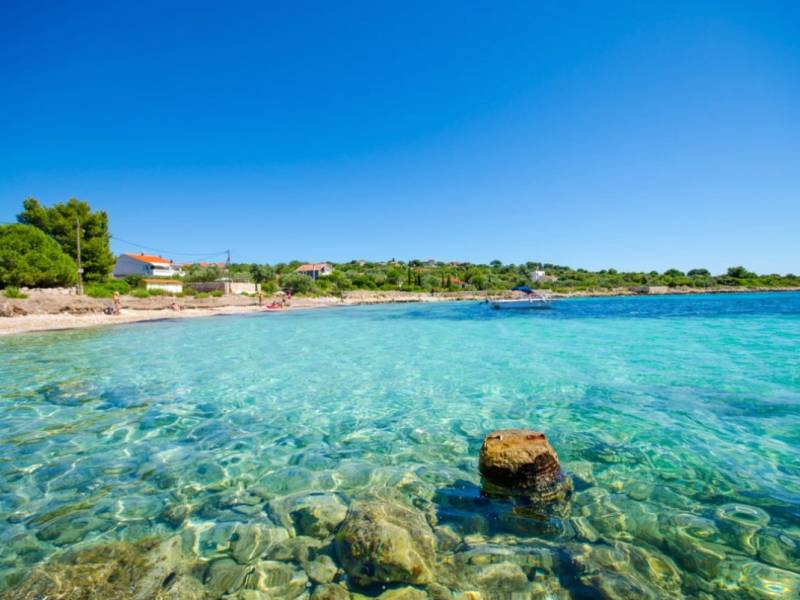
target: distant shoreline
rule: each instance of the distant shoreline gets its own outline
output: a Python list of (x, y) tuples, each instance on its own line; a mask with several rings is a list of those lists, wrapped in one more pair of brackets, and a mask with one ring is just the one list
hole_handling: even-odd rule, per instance
[[(33, 291), (28, 299), (12, 299), (0, 298), (0, 336), (28, 333), (91, 328), (152, 321), (227, 315), (248, 314), (264, 312), (269, 299), (265, 299), (264, 306), (258, 306), (253, 298), (238, 296), (205, 299), (158, 297), (142, 299), (124, 296), (122, 315), (106, 315), (103, 310), (110, 304), (109, 300)], [(450, 292), (430, 294), (413, 292), (358, 291), (349, 293), (342, 297), (296, 297), (291, 302), (291, 306), (281, 312), (341, 306), (466, 301), (483, 301), (490, 295), (485, 292)], [(550, 294), (555, 298), (591, 298), (645, 296), (798, 292), (800, 288), (717, 288), (713, 289), (693, 288), (677, 288), (644, 294), (625, 289), (581, 291)], [(171, 309), (174, 302), (179, 310)]]

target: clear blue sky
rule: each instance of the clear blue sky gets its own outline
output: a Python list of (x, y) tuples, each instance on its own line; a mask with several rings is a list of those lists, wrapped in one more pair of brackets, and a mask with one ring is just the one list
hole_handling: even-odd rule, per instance
[[(24, 197), (33, 196), (48, 204), (75, 196), (109, 212), (114, 236), (169, 252), (207, 253), (230, 248), (235, 261), (336, 260), (429, 258), (511, 262), (537, 260), (590, 268), (651, 269), (706, 267), (716, 272), (736, 263), (761, 272), (800, 272), (800, 2), (299, 2), (46, 2), (5, 0), (0, 21), (0, 221), (12, 221)], [(115, 240), (115, 252), (135, 249)]]

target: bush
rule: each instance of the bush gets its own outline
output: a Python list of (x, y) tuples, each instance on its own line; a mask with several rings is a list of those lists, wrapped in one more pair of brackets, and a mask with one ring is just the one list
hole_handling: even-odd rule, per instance
[(139, 275), (131, 274), (133, 275), (128, 275), (124, 277), (124, 281), (129, 287), (134, 289), (136, 288), (143, 287), (144, 280), (143, 276)]
[(149, 290), (146, 290), (149, 296), (165, 296), (170, 294), (165, 290), (161, 289), (160, 289), (153, 289)]
[(207, 292), (199, 292), (194, 295), (194, 297), (197, 299), (204, 299), (210, 297), (210, 294)]
[(130, 291), (130, 286), (125, 280), (111, 280), (100, 283), (90, 283), (85, 286), (85, 292), (87, 296), (98, 298), (111, 298), (115, 292), (122, 294), (128, 294)]
[(72, 286), (76, 280), (76, 266), (72, 258), (63, 252), (57, 242), (35, 227), (28, 225), (10, 225), (0, 227), (0, 287), (18, 286), (41, 287)]
[(147, 289), (141, 288), (137, 288), (132, 291), (130, 295), (136, 298), (146, 298), (150, 296), (150, 294)]
[(271, 295), (275, 293), (278, 289), (278, 284), (274, 281), (269, 281), (261, 284), (261, 289), (264, 295)]
[(280, 284), (281, 287), (286, 293), (297, 294), (311, 293), (315, 288), (313, 279), (305, 275), (297, 273), (290, 273), (281, 277)]
[(13, 286), (10, 286), (5, 289), (4, 293), (6, 297), (16, 299), (24, 299), (28, 297), (28, 295), (21, 292), (18, 288)]
[(210, 292), (210, 296), (216, 298), (221, 297), (223, 296), (223, 292), (219, 290), (214, 290)]

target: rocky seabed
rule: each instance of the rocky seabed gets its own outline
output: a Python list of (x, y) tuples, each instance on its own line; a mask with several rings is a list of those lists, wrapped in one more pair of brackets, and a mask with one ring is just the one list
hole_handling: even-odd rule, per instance
[(157, 520), (167, 535), (134, 541), (80, 542), (82, 530), (96, 526), (76, 513), (56, 515), (33, 536), (20, 536), (10, 541), (18, 558), (31, 560), (45, 540), (65, 550), (31, 570), (19, 571), (1, 597), (5, 599), (72, 599), (85, 598), (266, 600), (271, 598), (325, 600), (371, 597), (392, 600), (570, 599), (575, 598), (637, 599), (654, 598), (759, 599), (800, 597), (800, 537), (772, 526), (767, 512), (745, 504), (727, 503), (704, 515), (697, 502), (664, 486), (600, 474), (606, 486), (600, 486), (587, 462), (573, 464), (576, 491), (569, 500), (544, 506), (513, 499), (498, 499), (483, 495), (475, 484), (463, 481), (440, 489), (408, 475), (395, 487), (349, 499), (339, 492), (306, 492), (277, 498), (262, 488), (222, 490), (198, 503), (186, 498), (156, 508), (145, 501), (120, 508), (133, 524), (141, 518), (143, 534)]

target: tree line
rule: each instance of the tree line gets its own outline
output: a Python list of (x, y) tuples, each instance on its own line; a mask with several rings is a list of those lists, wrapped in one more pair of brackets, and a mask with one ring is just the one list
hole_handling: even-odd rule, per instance
[[(414, 260), (402, 261), (392, 259), (384, 262), (355, 261), (333, 264), (333, 273), (315, 280), (295, 271), (303, 262), (294, 261), (271, 264), (234, 263), (229, 265), (188, 265), (182, 278), (187, 282), (213, 281), (224, 277), (261, 284), (267, 294), (281, 289), (294, 294), (340, 294), (354, 290), (409, 291), (413, 292), (502, 291), (523, 285), (563, 292), (647, 286), (717, 288), (722, 286), (763, 288), (800, 287), (800, 277), (793, 274), (756, 274), (740, 266), (732, 267), (722, 274), (713, 275), (707, 268), (696, 268), (685, 272), (678, 269), (669, 269), (663, 272), (627, 272), (610, 269), (595, 271), (533, 261), (517, 264), (505, 264), (497, 259), (487, 264)], [(94, 211), (87, 202), (73, 199), (47, 207), (28, 197), (17, 217), (18, 224), (0, 226), (0, 288), (72, 286), (77, 282), (77, 246), (79, 237), (84, 281), (98, 288), (105, 286), (112, 289), (111, 275), (115, 262), (110, 246), (109, 220), (106, 211)], [(544, 280), (535, 280), (533, 272), (546, 273)]]

